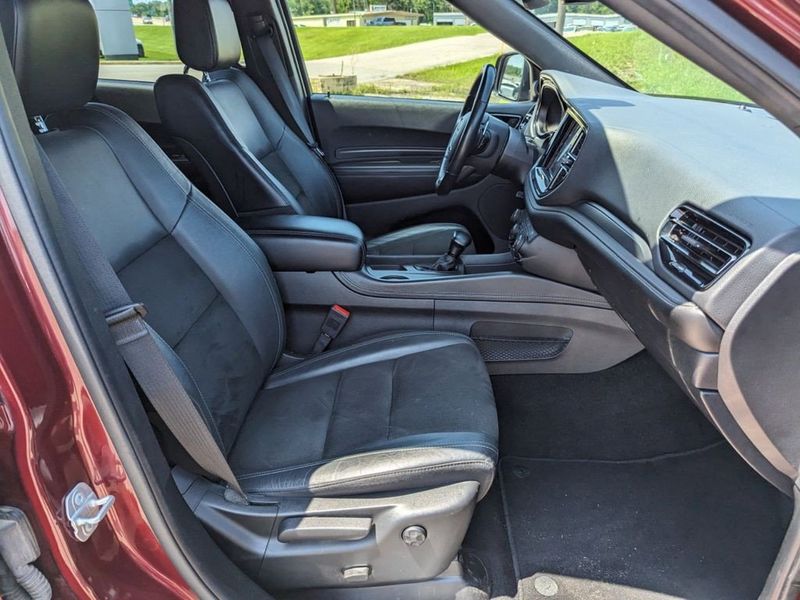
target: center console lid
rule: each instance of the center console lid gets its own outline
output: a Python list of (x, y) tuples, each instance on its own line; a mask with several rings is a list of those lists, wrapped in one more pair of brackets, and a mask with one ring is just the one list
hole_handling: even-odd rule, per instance
[(333, 218), (302, 215), (247, 215), (239, 218), (238, 223), (254, 240), (266, 254), (274, 271), (359, 271), (363, 265), (366, 253), (363, 233), (357, 225), (345, 220)]

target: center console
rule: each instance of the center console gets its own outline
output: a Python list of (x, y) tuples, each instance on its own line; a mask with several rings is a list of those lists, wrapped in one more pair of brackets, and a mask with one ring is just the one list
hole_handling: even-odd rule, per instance
[(595, 290), (572, 250), (552, 243), (536, 234), (524, 210), (514, 213), (508, 252), (492, 254), (463, 254), (469, 240), (456, 234), (444, 256), (367, 256), (363, 233), (355, 224), (338, 219), (293, 215), (250, 217), (241, 223), (269, 259), (286, 306), (288, 362), (310, 354), (331, 306), (337, 304), (348, 309), (352, 317), (330, 347), (344, 346), (372, 336), (403, 330), (439, 330), (463, 333), (473, 338), (492, 373), (558, 372), (581, 372), (605, 369), (642, 349), (626, 325)]
[(274, 271), (353, 271), (362, 268), (365, 262), (366, 253), (363, 233), (357, 225), (346, 220), (304, 215), (252, 215), (240, 218), (239, 223), (265, 253)]

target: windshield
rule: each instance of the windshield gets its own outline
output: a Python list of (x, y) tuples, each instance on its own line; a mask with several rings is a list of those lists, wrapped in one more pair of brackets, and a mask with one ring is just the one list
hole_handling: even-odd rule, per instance
[(739, 102), (750, 102), (745, 96), (668, 47), (598, 1), (575, 4), (567, 4), (560, 0), (551, 0), (547, 6), (534, 10), (533, 14), (560, 34), (576, 47), (612, 73), (638, 91), (649, 94), (679, 96)]

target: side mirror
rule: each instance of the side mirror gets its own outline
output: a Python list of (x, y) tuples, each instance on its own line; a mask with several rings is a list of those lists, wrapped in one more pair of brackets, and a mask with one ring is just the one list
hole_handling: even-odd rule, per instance
[(499, 57), (496, 63), (496, 74), (495, 92), (504, 99), (516, 102), (531, 100), (531, 70), (527, 59), (519, 53), (507, 53)]

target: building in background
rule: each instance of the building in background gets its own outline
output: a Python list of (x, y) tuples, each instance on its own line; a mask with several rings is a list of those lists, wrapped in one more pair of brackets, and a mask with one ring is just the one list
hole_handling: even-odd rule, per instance
[[(601, 31), (619, 28), (633, 27), (631, 23), (622, 16), (614, 13), (610, 14), (601, 14), (575, 13), (567, 12), (565, 16), (564, 27), (564, 32), (597, 31)], [(555, 28), (557, 13), (549, 13), (541, 14), (537, 13), (536, 16), (549, 26)]]
[[(409, 25), (418, 25), (423, 15), (419, 13), (395, 10), (372, 10), (368, 11), (353, 11), (345, 13), (295, 16), (291, 19), (296, 27), (353, 27), (368, 26), (381, 19), (393, 19), (396, 24)], [(385, 7), (385, 5), (371, 5), (371, 8)]]
[(454, 11), (450, 12), (433, 12), (433, 25), (454, 26), (461, 26), (472, 25), (475, 23), (466, 15), (459, 11)]
[[(629, 21), (620, 15), (614, 13), (606, 14), (567, 12), (565, 16), (564, 31), (571, 33), (589, 31), (608, 31), (634, 27)], [(474, 21), (462, 12), (454, 10), (446, 12), (434, 12), (432, 21), (433, 25), (450, 26), (460, 26), (475, 25)], [(557, 12), (543, 13), (535, 12), (536, 16), (551, 27), (556, 28)]]
[(139, 55), (136, 38), (134, 32), (131, 13), (128, 0), (90, 0), (97, 17), (99, 30), (101, 51), (104, 57), (108, 59), (136, 59)]

